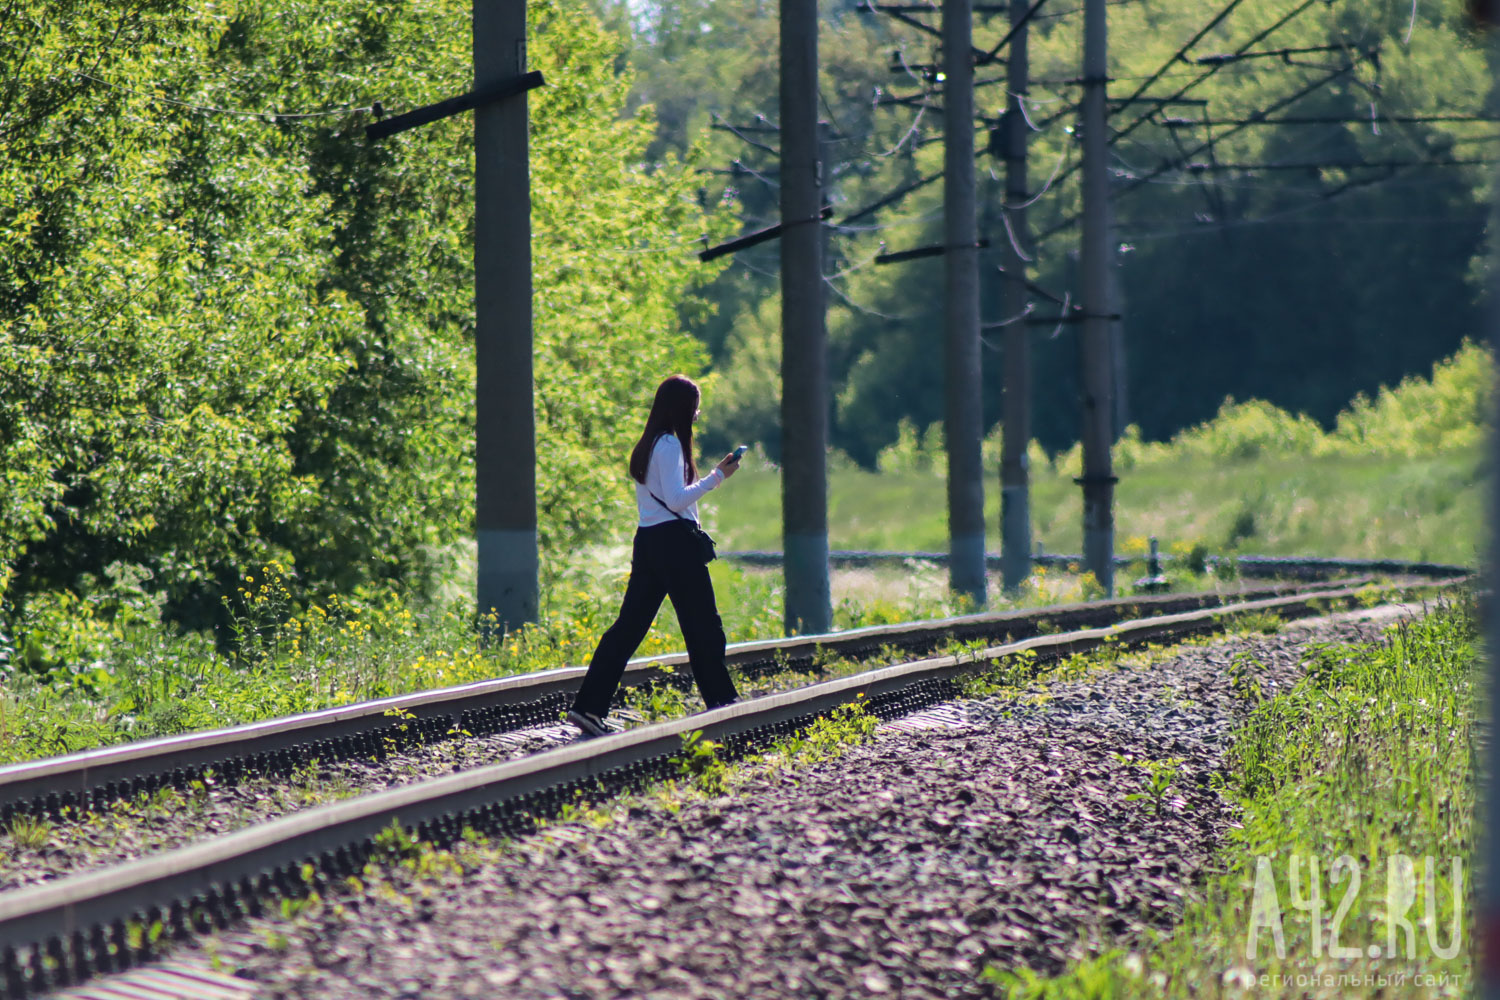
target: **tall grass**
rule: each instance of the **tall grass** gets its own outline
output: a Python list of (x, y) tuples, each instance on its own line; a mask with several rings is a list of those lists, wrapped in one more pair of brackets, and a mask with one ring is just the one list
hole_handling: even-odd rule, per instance
[[(1113, 450), (1121, 480), (1115, 497), (1118, 547), (1126, 554), (1142, 551), (1152, 535), (1184, 552), (1199, 545), (1212, 552), (1394, 558), (1476, 564), (1486, 472), (1479, 449), (1492, 392), (1492, 360), (1487, 350), (1468, 343), (1453, 357), (1437, 364), (1430, 379), (1413, 377), (1370, 398), (1357, 397), (1327, 432), (1305, 415), (1291, 414), (1263, 401), (1226, 402), (1215, 418), (1162, 442), (1146, 442), (1132, 426)], [(830, 465), (830, 537), (835, 549), (947, 550), (945, 467), (941, 430), (937, 424), (922, 434), (908, 424), (870, 472), (835, 454)], [(752, 454), (743, 472), (714, 498), (715, 518), (724, 544), (735, 549), (780, 549), (779, 470)], [(1031, 455), (1033, 538), (1048, 552), (1081, 551), (1080, 451), (1077, 447), (1050, 458), (1033, 441)], [(998, 426), (984, 442), (985, 465), (991, 472), (985, 516), (998, 549), (1000, 436)]]
[[(105, 597), (82, 600), (70, 597), (30, 607), (9, 662), (0, 663), (0, 763), (131, 740), (244, 722), (424, 689), (586, 662), (600, 634), (613, 618), (624, 584), (623, 575), (574, 573), (555, 581), (538, 622), (489, 647), (479, 646), (468, 600), (435, 604), (391, 597), (375, 600), (339, 597), (307, 607), (293, 606), (286, 568), (273, 564), (245, 580), (232, 600), (232, 635), (172, 634), (146, 609)], [(770, 583), (719, 563), (711, 570), (726, 596), (724, 622), (733, 640), (760, 637), (781, 625)], [(639, 649), (647, 656), (683, 647), (673, 614), (662, 614)]]
[(1022, 970), (990, 969), (987, 976), (1013, 998), (1252, 996), (1319, 997), (1462, 996), (1471, 985), (1472, 914), (1467, 903), (1473, 856), (1476, 609), (1468, 602), (1443, 606), (1427, 618), (1401, 625), (1378, 644), (1324, 646), (1312, 654), (1305, 678), (1293, 691), (1259, 705), (1236, 738), (1223, 791), (1241, 804), (1243, 828), (1234, 832), (1220, 855), (1226, 873), (1213, 877), (1174, 931), (1078, 965), (1059, 978), (1044, 980)]
[[(628, 550), (605, 549), (550, 581), (539, 621), (485, 648), (479, 645), (467, 592), (446, 602), (338, 597), (302, 608), (293, 603), (288, 568), (273, 563), (244, 581), (228, 604), (233, 622), (226, 635), (177, 634), (163, 627), (154, 600), (127, 579), (87, 599), (65, 594), (32, 603), (0, 667), (0, 764), (127, 741), (246, 722), (489, 678), (587, 663), (600, 636), (615, 617), (628, 575)], [(951, 615), (965, 609), (926, 569), (912, 581), (899, 572), (841, 589), (835, 609), (835, 627), (844, 628)], [(729, 642), (778, 637), (783, 631), (784, 592), (779, 573), (751, 570), (718, 560), (709, 567)], [(637, 654), (649, 656), (683, 649), (686, 644), (666, 602)]]
[[(1211, 552), (1411, 559), (1475, 565), (1483, 521), (1484, 471), (1479, 452), (1474, 451), (1415, 458), (1325, 456), (1313, 458), (1268, 457), (1218, 464), (1182, 460), (1123, 472), (1116, 493), (1116, 549), (1123, 554), (1142, 554), (1151, 535), (1182, 552), (1199, 545)], [(877, 473), (837, 464), (830, 471), (829, 507), (830, 545), (839, 550), (947, 551), (946, 488), (941, 477), (915, 472)], [(723, 549), (780, 549), (780, 471), (762, 462), (749, 465), (714, 497), (715, 536)], [(1081, 493), (1070, 477), (1043, 468), (1033, 473), (1031, 496), (1034, 540), (1046, 552), (1081, 552)], [(995, 479), (986, 488), (987, 544), (991, 551), (999, 550), (999, 489)]]

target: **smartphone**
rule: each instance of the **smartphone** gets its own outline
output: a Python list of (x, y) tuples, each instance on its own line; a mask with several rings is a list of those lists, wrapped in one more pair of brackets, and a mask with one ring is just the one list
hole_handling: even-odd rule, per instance
[(750, 446), (742, 444), (738, 446), (733, 450), (732, 455), (733, 459), (737, 461), (742, 458), (742, 457)]

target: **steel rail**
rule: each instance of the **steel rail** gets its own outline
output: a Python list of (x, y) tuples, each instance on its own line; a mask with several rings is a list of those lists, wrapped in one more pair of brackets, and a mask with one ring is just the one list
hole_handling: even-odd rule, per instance
[[(355, 756), (383, 755), (390, 747), (443, 739), (448, 733), (489, 734), (557, 720), (581, 681), (586, 668), (565, 667), (392, 697), (242, 725), (118, 745), (0, 767), (0, 823), (21, 812), (60, 816), (164, 786), (184, 787), (212, 768), (220, 781), (234, 781), (246, 774), (287, 772), (316, 758), (327, 761)], [(891, 647), (924, 655), (948, 640), (967, 642), (1026, 638), (1043, 628), (1065, 631), (1151, 614), (1170, 614), (1226, 602), (1295, 593), (1297, 587), (1282, 584), (1226, 595), (1210, 592), (1144, 596), (853, 629), (841, 632), (733, 644), (727, 648), (726, 661), (750, 673), (764, 673), (790, 665), (812, 665), (818, 656), (857, 657)], [(685, 685), (690, 675), (685, 652), (631, 660), (623, 684), (638, 685), (668, 680)]]
[[(516, 832), (592, 787), (616, 788), (665, 772), (689, 733), (698, 732), (738, 753), (847, 704), (862, 703), (879, 715), (903, 714), (955, 695), (957, 678), (1027, 651), (1042, 663), (1090, 651), (1111, 642), (1124, 648), (1216, 630), (1226, 616), (1269, 612), (1291, 617), (1322, 613), (1369, 596), (1370, 588), (1343, 587), (1136, 620), (1060, 634), (1039, 635), (978, 650), (890, 666), (584, 742), (527, 757), (323, 806), (153, 857), (0, 895), (0, 990), (10, 997), (66, 984), (95, 972), (127, 967), (150, 950), (149, 937), (133, 942), (129, 924), (149, 927), (160, 921), (174, 934), (231, 923), (271, 894), (296, 895), (306, 890), (309, 872), (334, 877), (355, 873), (375, 852), (380, 833), (399, 823), (425, 840), (452, 842), (467, 827)], [(1411, 588), (1387, 584), (1375, 590), (1385, 597)], [(1426, 585), (1441, 591), (1459, 580)]]
[[(1326, 580), (1340, 574), (1382, 574), (1455, 578), (1471, 575), (1475, 570), (1462, 565), (1408, 560), (1371, 560), (1331, 557), (1267, 556), (1251, 555), (1233, 556), (1210, 555), (1204, 558), (1207, 567), (1232, 566), (1244, 577)], [(857, 567), (883, 565), (899, 565), (912, 561), (947, 564), (948, 552), (926, 551), (831, 550), (829, 564), (839, 567)], [(775, 550), (740, 550), (721, 552), (720, 558), (753, 566), (779, 566), (784, 554)], [(1043, 553), (1031, 556), (1035, 564), (1051, 567), (1082, 566), (1083, 556), (1076, 554)], [(1142, 565), (1147, 562), (1147, 555), (1113, 556), (1115, 566)], [(1163, 565), (1183, 562), (1183, 557), (1165, 553), (1158, 557)], [(1002, 561), (1000, 554), (988, 554), (985, 559), (991, 568), (999, 569)]]

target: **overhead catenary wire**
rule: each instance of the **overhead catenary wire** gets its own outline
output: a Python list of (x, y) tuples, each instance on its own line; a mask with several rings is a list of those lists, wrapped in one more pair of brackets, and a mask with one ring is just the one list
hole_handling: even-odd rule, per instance
[(1295, 205), (1260, 216), (1238, 219), (1228, 219), (1165, 230), (1123, 230), (1121, 235), (1135, 241), (1170, 239), (1218, 231), (1283, 223), (1344, 224), (1406, 223), (1483, 224), (1483, 213), (1469, 217), (1452, 217), (1438, 218), (1430, 216), (1391, 218), (1363, 216), (1352, 218), (1332, 216), (1309, 220), (1293, 218), (1314, 210), (1353, 191), (1389, 184), (1396, 181), (1413, 181), (1418, 179), (1398, 170), (1388, 170), (1384, 174), (1354, 179), (1336, 188), (1322, 192)]
[[(864, 2), (854, 8), (859, 13), (879, 13), (888, 16), (925, 34), (941, 39), (941, 31), (911, 15), (902, 6), (894, 5), (873, 4)], [(972, 53), (980, 61), (975, 64), (981, 64), (985, 54), (982, 50), (975, 48)], [(942, 8), (931, 8), (936, 11)]]
[[(1328, 84), (1353, 72), (1359, 64), (1359, 58), (1346, 65), (1336, 68), (1321, 78), (1310, 83), (1275, 102), (1265, 110), (1264, 114), (1271, 114), (1298, 101)], [(1147, 179), (1165, 172), (1173, 167), (1174, 161), (1168, 161), (1142, 177), (1134, 178), (1118, 193), (1123, 195), (1141, 185)], [(1230, 127), (1208, 142), (1202, 143), (1188, 154), (1186, 159), (1204, 152), (1214, 142), (1220, 142), (1249, 126), (1242, 125)], [(1364, 59), (1375, 58), (1378, 51), (1373, 49), (1364, 52)]]
[[(1189, 49), (1245, 1), (1231, 0), (1216, 15), (1154, 73), (1148, 75), (1145, 80), (1127, 100), (1125, 106), (1137, 101), (1150, 86), (1167, 76), (1171, 67), (1183, 59)], [(1248, 51), (1318, 2), (1329, 2), (1329, 0), (1305, 0), (1235, 50), (1235, 54)], [(1225, 63), (1217, 63), (1194, 75), (1194, 79), (1181, 87), (1165, 101), (1169, 103), (1184, 96), (1191, 90), (1215, 75)], [(1141, 125), (1151, 120), (1156, 112), (1151, 110), (1116, 130), (1107, 143), (1112, 146), (1132, 133)], [(1079, 168), (1075, 165), (1058, 180), (1065, 181)], [(1039, 234), (1038, 240), (1046, 237)]]
[[(1115, 198), (1129, 193), (1205, 151), (1215, 142), (1220, 142), (1249, 125), (1240, 125), (1228, 129), (1212, 139), (1190, 150), (1185, 156), (1170, 158), (1145, 174), (1132, 178), (1115, 193)], [(1262, 114), (1269, 115), (1292, 104), (1331, 82), (1353, 72), (1358, 65), (1356, 61), (1327, 74), (1272, 104)], [(1075, 226), (1081, 218), (1080, 214), (1075, 214), (1036, 234), (1034, 239), (1039, 242)]]
[(1494, 158), (1470, 158), (1470, 159), (1383, 161), (1237, 163), (1186, 163), (1181, 169), (1194, 173), (1270, 171), (1302, 171), (1311, 172), (1329, 170), (1384, 169), (1481, 166), (1490, 165), (1500, 161)]
[(773, 155), (779, 155), (779, 150), (746, 134), (742, 128), (730, 124), (721, 117), (716, 111), (711, 114), (714, 120), (710, 127), (716, 130), (729, 132), (747, 144), (755, 148), (760, 149)]
[(988, 53), (978, 60), (975, 66), (981, 66), (991, 62), (998, 61), (998, 54), (1036, 15), (1048, 0), (1035, 0), (1020, 19), (1011, 23), (1007, 32)]
[(893, 191), (864, 207), (849, 214), (834, 224), (834, 228), (843, 228), (858, 220), (900, 200), (909, 194), (938, 180), (944, 175), (941, 170), (911, 182)]
[(1500, 115), (1462, 115), (1441, 113), (1425, 115), (1389, 115), (1381, 113), (1374, 116), (1307, 115), (1303, 116), (1281, 116), (1269, 117), (1262, 114), (1254, 114), (1241, 118), (1167, 119), (1159, 119), (1157, 123), (1170, 128), (1179, 128), (1200, 125), (1212, 127), (1350, 124), (1390, 123), (1397, 124), (1455, 124), (1500, 122)]
[(825, 276), (823, 280), (825, 285), (842, 301), (851, 308), (863, 314), (872, 316), (888, 322), (899, 323), (904, 323), (923, 318), (932, 314), (931, 309), (914, 313), (899, 315), (885, 313), (872, 307), (863, 305), (855, 301), (842, 290), (836, 283)]
[[(1202, 30), (1196, 34), (1191, 42), (1184, 46), (1155, 74), (1132, 95), (1132, 101), (1142, 95), (1170, 66), (1183, 59), (1187, 51), (1244, 1), (1233, 0)], [(1242, 54), (1261, 42), (1318, 2), (1331, 2), (1331, 0), (1304, 0), (1299, 5), (1245, 42), (1233, 54)], [(1213, 64), (1190, 83), (1179, 89), (1173, 97), (1178, 98), (1216, 74), (1225, 63)], [(1127, 136), (1151, 117), (1149, 111), (1117, 131), (1111, 139), (1111, 145)]]
[(1249, 51), (1232, 54), (1213, 54), (1196, 58), (1192, 61), (1198, 65), (1209, 65), (1265, 58), (1280, 58), (1289, 65), (1303, 65), (1298, 63), (1292, 63), (1290, 57), (1294, 55), (1334, 52), (1344, 52), (1348, 47), (1341, 43), (1332, 43), (1323, 45), (1294, 47), (1257, 51)]

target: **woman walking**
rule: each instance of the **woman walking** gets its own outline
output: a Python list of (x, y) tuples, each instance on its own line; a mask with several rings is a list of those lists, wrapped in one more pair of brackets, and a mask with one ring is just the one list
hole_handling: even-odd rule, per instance
[(700, 390), (690, 378), (674, 374), (659, 385), (642, 435), (630, 454), (629, 471), (634, 480), (639, 518), (633, 546), (630, 576), (618, 618), (601, 638), (567, 719), (588, 737), (612, 731), (604, 721), (627, 662), (650, 629), (664, 597), (670, 597), (685, 640), (694, 678), (708, 709), (734, 702), (738, 696), (724, 663), (725, 637), (698, 533), (697, 501), (739, 469), (738, 453), (727, 456), (708, 475), (699, 480), (693, 458), (692, 425), (698, 414)]

